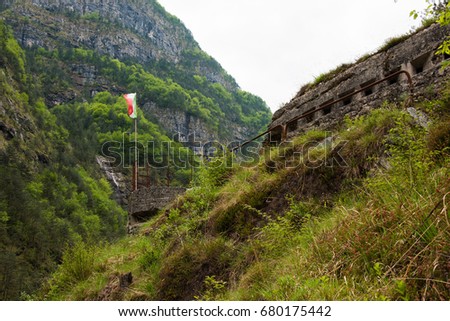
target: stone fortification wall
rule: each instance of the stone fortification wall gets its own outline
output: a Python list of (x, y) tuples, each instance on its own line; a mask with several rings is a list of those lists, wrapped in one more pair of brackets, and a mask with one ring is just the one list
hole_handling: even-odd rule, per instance
[[(418, 32), (402, 42), (391, 48), (373, 55), (366, 59), (349, 67), (330, 80), (314, 86), (304, 86), (293, 99), (274, 114), (270, 128), (272, 129), (271, 136), (271, 141), (279, 141), (283, 138), (289, 138), (313, 127), (324, 129), (331, 128), (340, 122), (346, 114), (352, 117), (367, 113), (370, 109), (379, 107), (386, 101), (393, 102), (410, 99), (410, 85), (408, 81), (408, 75), (404, 73), (375, 85), (370, 86), (386, 77), (401, 70), (407, 71), (412, 77), (413, 90), (412, 99), (417, 99), (425, 94), (429, 95), (438, 91), (440, 87), (444, 86), (449, 78), (450, 68), (443, 70), (441, 66), (442, 61), (450, 57), (435, 54), (438, 47), (450, 33), (450, 27), (443, 28), (435, 24), (428, 28)], [(316, 110), (343, 97), (347, 98), (321, 110)], [(310, 115), (295, 122), (290, 120), (308, 113)], [(362, 92), (356, 92), (366, 87)]]
[(186, 188), (176, 187), (160, 187), (141, 188), (131, 193), (128, 200), (129, 212), (129, 227), (145, 221), (162, 209), (171, 202), (176, 199), (177, 196), (185, 192)]

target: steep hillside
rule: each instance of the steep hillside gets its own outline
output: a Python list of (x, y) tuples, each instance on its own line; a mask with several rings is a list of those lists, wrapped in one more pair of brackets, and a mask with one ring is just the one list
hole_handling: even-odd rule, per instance
[[(140, 233), (107, 247), (81, 246), (66, 253), (62, 264), (39, 297), (52, 300), (124, 300), (144, 299), (156, 300), (449, 300), (450, 206), (450, 152), (450, 83), (435, 99), (435, 93), (414, 105), (415, 114), (427, 115), (428, 122), (426, 126), (396, 104), (387, 104), (353, 120), (348, 119), (334, 132), (310, 130), (283, 147), (266, 148), (261, 156), (254, 155), (252, 160), (231, 165), (232, 155), (217, 159), (201, 170), (195, 187), (141, 228)], [(85, 259), (80, 262), (71, 258), (82, 254)], [(74, 273), (80, 269), (87, 272), (82, 275)]]
[[(43, 69), (32, 70), (40, 77), (47, 104), (52, 105), (89, 99), (97, 92), (106, 90), (114, 93), (132, 91), (139, 91), (139, 105), (143, 107), (146, 116), (159, 123), (172, 136), (179, 134), (181, 140), (187, 140), (195, 134), (199, 141), (204, 142), (216, 140), (227, 141), (242, 140), (254, 134), (269, 122), (270, 111), (261, 99), (240, 90), (234, 79), (226, 73), (214, 59), (202, 51), (190, 33), (178, 19), (170, 15), (154, 0), (117, 1), (73, 0), (48, 1), (40, 0), (10, 0), (2, 5), (0, 16), (11, 26), (18, 41)], [(224, 121), (218, 122), (217, 117)]]
[[(194, 140), (201, 141), (220, 140), (224, 142), (248, 137), (269, 123), (270, 111), (261, 99), (239, 89), (235, 82), (216, 61), (204, 53), (180, 21), (166, 12), (156, 1), (96, 1), (66, 0), (56, 1), (19, 0), (0, 2), (0, 189), (0, 300), (23, 299), (35, 291), (63, 260), (63, 253), (73, 247), (112, 242), (124, 236), (126, 231), (126, 213), (123, 209), (130, 186), (133, 143), (129, 134), (134, 126), (127, 114), (123, 93), (138, 92), (139, 145), (140, 165), (144, 162), (145, 142), (153, 142), (152, 156), (175, 165), (192, 158), (192, 151), (173, 139), (183, 142)], [(191, 178), (190, 170), (174, 165), (171, 170), (152, 170), (153, 184), (169, 178), (173, 186), (189, 186)], [(106, 150), (115, 152), (117, 162), (112, 163), (100, 155)], [(162, 142), (171, 143), (171, 156), (163, 151)]]
[[(1, 180), (0, 201), (1, 255), (0, 259), (1, 299), (20, 299), (22, 294), (34, 292), (48, 275), (53, 272), (61, 261), (64, 250), (82, 242), (93, 243), (110, 242), (124, 236), (127, 222), (126, 213), (119, 204), (125, 202), (130, 178), (130, 152), (134, 146), (125, 134), (132, 126), (132, 119), (128, 117), (125, 100), (108, 92), (97, 93), (90, 102), (57, 105), (49, 110), (40, 94), (39, 80), (29, 71), (40, 68), (33, 55), (25, 54), (7, 26), (0, 20), (0, 175)], [(170, 143), (176, 158), (170, 161), (186, 161), (191, 154), (190, 150), (166, 136), (161, 128), (151, 122), (139, 110), (139, 141), (154, 142), (154, 155), (162, 155), (162, 142)], [(105, 142), (120, 143), (122, 147), (114, 149), (120, 164), (111, 164), (100, 156)], [(190, 171), (181, 167), (173, 169), (171, 173), (172, 185), (189, 185)], [(154, 170), (152, 179), (157, 182), (167, 172)], [(40, 59), (52, 57), (46, 50), (40, 50)], [(107, 175), (102, 172), (111, 166), (115, 169)], [(141, 156), (144, 151), (139, 146)], [(119, 175), (123, 181), (118, 182)]]

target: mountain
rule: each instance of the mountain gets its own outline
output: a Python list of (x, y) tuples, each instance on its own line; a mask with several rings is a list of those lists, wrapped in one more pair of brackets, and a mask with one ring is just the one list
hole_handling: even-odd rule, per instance
[[(240, 300), (274, 301), (393, 300), (450, 300), (448, 277), (450, 273), (449, 257), (450, 131), (450, 69), (443, 68), (449, 60), (448, 52), (437, 55), (436, 51), (448, 35), (448, 27), (425, 26), (416, 32), (387, 43), (379, 52), (361, 59), (353, 65), (340, 67), (300, 90), (298, 95), (276, 114), (271, 125), (274, 139), (258, 152), (229, 166), (232, 157), (217, 158), (198, 170), (194, 186), (178, 199), (145, 222), (130, 237), (105, 246), (80, 243), (65, 252), (57, 271), (43, 287), (37, 297), (52, 300)], [(321, 308), (307, 312), (314, 315), (328, 313)]]
[[(199, 183), (167, 208), (142, 225), (139, 232), (119, 242), (105, 246), (80, 245), (67, 251), (57, 272), (43, 288), (39, 297), (51, 300), (163, 300), (286, 301), (449, 300), (448, 279), (450, 268), (447, 255), (450, 242), (448, 197), (450, 189), (450, 84), (438, 91), (429, 90), (428, 97), (412, 104), (416, 113), (428, 117), (426, 126), (402, 107), (402, 102), (382, 104), (353, 120), (347, 119), (332, 130), (312, 130), (297, 135), (292, 142), (279, 149), (267, 149), (246, 166), (229, 167), (212, 164), (199, 173)], [(84, 258), (80, 261), (74, 260), (81, 252)]]
[[(197, 169), (182, 167), (190, 159), (197, 160), (194, 140), (187, 149), (185, 143), (194, 137), (224, 142), (248, 137), (267, 125), (271, 114), (261, 99), (239, 89), (234, 80), (197, 45), (181, 22), (164, 11), (156, 1), (70, 0), (6, 0), (0, 6), (0, 294), (2, 300), (321, 300), (449, 300), (448, 277), (450, 166), (450, 93), (448, 53), (434, 54), (449, 32), (434, 25), (393, 42), (373, 55), (362, 58), (353, 65), (338, 68), (300, 90), (298, 95), (275, 115), (271, 124), (273, 139), (258, 153), (248, 150), (244, 158), (220, 152)], [(130, 137), (134, 125), (121, 94), (136, 91), (139, 96), (139, 142), (153, 142), (153, 155), (165, 168), (152, 168), (148, 175), (158, 184), (170, 180), (174, 186), (190, 187), (184, 194), (126, 235), (126, 213), (121, 204), (129, 184), (135, 147)], [(116, 163), (99, 155), (105, 150), (114, 152)], [(166, 153), (163, 143), (170, 143), (174, 153)], [(138, 144), (139, 157), (145, 152), (146, 145)]]
[(49, 107), (59, 104), (90, 99), (96, 92), (109, 91), (115, 94), (133, 91), (139, 92), (138, 101), (146, 116), (163, 127), (170, 136), (179, 135), (179, 139), (186, 141), (193, 135), (201, 142), (243, 140), (255, 134), (269, 122), (271, 114), (267, 106), (260, 98), (240, 90), (234, 79), (224, 71), (220, 64), (202, 50), (180, 20), (166, 12), (156, 0), (117, 1), (113, 0), (58, 0), (54, 1), (40, 0), (9, 0), (3, 3), (0, 16), (13, 28), (16, 38), (32, 57), (33, 73), (40, 76), (46, 102)]
[[(174, 163), (185, 161), (194, 154), (186, 145), (195, 146), (194, 135), (197, 142), (244, 140), (269, 124), (271, 114), (265, 103), (259, 98), (240, 89), (233, 78), (225, 72), (215, 60), (202, 51), (189, 32), (178, 19), (170, 15), (155, 1), (80, 1), (7, 0), (0, 3), (0, 186), (0, 300), (27, 299), (59, 265), (69, 249), (82, 247), (86, 244), (106, 244), (121, 239), (126, 233), (126, 212), (122, 207), (126, 201), (131, 173), (129, 161), (133, 145), (128, 134), (134, 129), (132, 119), (128, 117), (123, 93), (137, 92), (139, 109), (139, 142), (154, 142), (153, 155)], [(152, 172), (152, 180), (157, 183), (169, 176), (173, 185), (188, 186), (191, 181), (191, 170), (178, 166), (170, 172), (163, 169)], [(106, 144), (121, 143), (117, 153), (120, 164), (113, 163), (100, 156)], [(174, 153), (169, 160), (164, 153), (163, 143), (171, 143)], [(145, 146), (138, 145), (140, 152), (144, 152)]]

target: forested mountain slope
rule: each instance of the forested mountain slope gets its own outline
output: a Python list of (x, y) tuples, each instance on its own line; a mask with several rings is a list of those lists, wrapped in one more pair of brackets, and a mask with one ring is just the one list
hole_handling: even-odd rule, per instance
[[(92, 136), (91, 140), (72, 144), (71, 133), (59, 123), (55, 114), (49, 111), (45, 105), (43, 99), (33, 94), (33, 78), (28, 72), (25, 54), (4, 23), (0, 22), (0, 109), (1, 113), (0, 128), (0, 175), (1, 179), (0, 200), (0, 225), (1, 233), (0, 246), (1, 250), (0, 265), (1, 284), (0, 289), (1, 299), (19, 299), (21, 292), (33, 292), (61, 260), (62, 253), (66, 246), (82, 240), (97, 242), (115, 239), (125, 234), (126, 212), (110, 199), (112, 191), (108, 183), (101, 175), (94, 161), (97, 144), (91, 145), (96, 136)], [(84, 137), (93, 134), (88, 128)]]
[[(123, 144), (119, 152), (121, 160), (129, 160), (133, 124), (127, 113), (123, 93), (137, 92), (139, 109), (139, 142), (154, 142), (154, 154), (162, 156), (161, 142), (171, 142), (174, 149), (181, 148), (176, 155), (186, 160), (192, 152), (173, 140), (186, 141), (195, 135), (197, 141), (217, 140), (224, 142), (248, 138), (269, 123), (271, 112), (260, 98), (241, 90), (231, 76), (227, 74), (215, 60), (202, 51), (189, 32), (178, 19), (167, 13), (156, 1), (72, 0), (51, 1), (29, 0), (8, 1), (0, 3), (0, 284), (0, 300), (27, 298), (28, 294), (34, 293), (63, 260), (63, 251), (79, 244), (97, 244), (120, 239), (126, 232), (126, 212), (116, 201), (117, 197), (99, 167), (98, 158), (105, 142), (119, 142)], [(190, 170), (178, 168), (170, 172), (173, 185), (188, 186), (190, 179)], [(116, 169), (129, 180), (131, 176), (129, 162)], [(160, 178), (155, 174), (156, 183)]]
[(29, 64), (38, 68), (33, 71), (40, 79), (48, 106), (91, 98), (96, 92), (107, 91), (115, 93), (135, 91), (139, 93), (138, 101), (147, 116), (162, 126), (170, 136), (179, 134), (182, 140), (187, 140), (189, 135), (195, 134), (201, 141), (245, 139), (256, 133), (269, 122), (271, 114), (266, 105), (260, 98), (240, 90), (234, 79), (224, 71), (218, 62), (201, 50), (191, 34), (177, 18), (169, 14), (154, 0), (115, 1), (77, 0), (10, 0), (2, 4), (0, 16), (11, 26), (18, 41), (32, 57)]

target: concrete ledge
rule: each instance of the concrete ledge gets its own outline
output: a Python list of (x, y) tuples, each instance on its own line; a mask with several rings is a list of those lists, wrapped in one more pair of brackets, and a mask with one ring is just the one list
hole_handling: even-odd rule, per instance
[[(330, 129), (339, 124), (346, 115), (353, 117), (367, 113), (371, 109), (379, 107), (385, 102), (396, 102), (404, 100), (409, 94), (408, 82), (404, 75), (386, 81), (377, 85), (370, 87), (370, 84), (400, 70), (407, 71), (412, 77), (414, 94), (412, 99), (418, 99), (431, 91), (436, 92), (449, 81), (450, 69), (442, 70), (440, 65), (444, 59), (449, 59), (449, 56), (436, 56), (435, 53), (437, 49), (450, 33), (450, 26), (442, 27), (436, 24), (419, 32), (388, 50), (370, 56), (365, 60), (350, 66), (329, 80), (308, 88), (303, 87), (293, 99), (274, 114), (270, 128), (279, 128), (288, 124), (286, 135), (288, 139), (312, 128)], [(311, 112), (329, 103), (347, 95), (351, 95), (348, 99), (334, 104), (324, 109), (311, 114)], [(274, 130), (271, 141), (279, 141), (283, 138), (279, 131)], [(307, 114), (310, 115), (295, 122), (289, 122), (294, 118)], [(368, 86), (369, 88), (362, 92), (350, 94)]]

